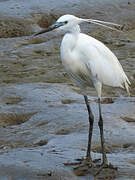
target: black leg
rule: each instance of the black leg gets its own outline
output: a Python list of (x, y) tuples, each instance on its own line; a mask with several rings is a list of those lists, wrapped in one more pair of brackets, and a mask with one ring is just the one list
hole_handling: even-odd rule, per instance
[(86, 95), (84, 95), (84, 99), (87, 107), (89, 118), (89, 129), (88, 144), (86, 158), (86, 160), (91, 161), (92, 161), (91, 154), (91, 147), (92, 135), (93, 129), (94, 117), (91, 110), (90, 106), (88, 102), (88, 99)]
[(99, 169), (96, 173), (95, 176), (99, 174), (103, 168), (107, 168), (117, 170), (117, 167), (114, 166), (110, 163), (108, 163), (107, 156), (106, 157), (105, 142), (104, 137), (103, 124), (103, 120), (101, 112), (101, 100), (102, 99), (98, 98), (99, 112), (99, 122), (98, 123), (100, 131), (101, 145), (102, 149), (102, 153), (103, 161), (100, 168)]
[(105, 148), (104, 131), (103, 133), (103, 121), (101, 111), (101, 102), (100, 98), (98, 98), (99, 112), (99, 122), (98, 123), (100, 131), (101, 145), (102, 149), (103, 163), (104, 164), (108, 164), (107, 159)]

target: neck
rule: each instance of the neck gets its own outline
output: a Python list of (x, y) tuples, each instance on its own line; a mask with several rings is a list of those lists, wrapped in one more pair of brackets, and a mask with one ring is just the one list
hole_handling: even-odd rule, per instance
[(61, 45), (61, 53), (62, 57), (65, 57), (65, 53), (66, 55), (68, 51), (71, 51), (75, 48), (79, 33), (80, 33), (80, 29), (79, 25), (77, 25), (73, 27), (64, 35)]
[(80, 27), (81, 26), (77, 25), (73, 27), (72, 27), (69, 32), (71, 33), (75, 33), (76, 34), (80, 33)]

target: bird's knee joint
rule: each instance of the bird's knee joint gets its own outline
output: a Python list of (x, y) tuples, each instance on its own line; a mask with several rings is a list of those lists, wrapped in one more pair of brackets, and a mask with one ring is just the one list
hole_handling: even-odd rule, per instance
[(103, 121), (101, 120), (99, 120), (98, 125), (99, 127), (103, 127)]
[(94, 120), (94, 116), (92, 114), (90, 115), (89, 116), (89, 120), (90, 124), (93, 124)]

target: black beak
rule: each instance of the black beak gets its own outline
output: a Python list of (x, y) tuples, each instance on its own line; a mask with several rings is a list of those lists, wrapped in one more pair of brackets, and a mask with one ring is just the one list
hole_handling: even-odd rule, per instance
[(57, 23), (53, 24), (47, 28), (42, 30), (41, 31), (34, 34), (33, 36), (37, 36), (37, 35), (45, 33), (53, 30), (60, 27), (61, 26), (65, 25), (64, 24), (63, 22), (55, 22)]

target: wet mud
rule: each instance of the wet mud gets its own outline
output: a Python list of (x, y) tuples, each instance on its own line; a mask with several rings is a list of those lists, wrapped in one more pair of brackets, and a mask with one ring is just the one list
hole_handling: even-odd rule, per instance
[[(97, 180), (102, 179), (131, 180), (135, 179), (135, 105), (135, 26), (135, 22), (134, 18), (135, 14), (135, 4), (134, 0), (106, 1), (81, 1), (77, 0), (73, 1), (50, 1), (40, 0), (36, 2), (32, 0), (28, 1), (2, 1), (0, 3), (0, 101), (0, 180), (8, 180), (12, 179), (21, 180), (83, 180), (92, 179)], [(104, 42), (116, 55), (120, 61), (131, 82), (131, 97), (127, 97), (126, 91), (120, 89), (104, 87), (102, 103), (106, 144), (106, 150), (109, 161), (119, 170), (103, 169), (99, 174), (95, 176), (95, 172), (99, 169), (77, 165), (78, 160), (85, 157), (87, 147), (88, 129), (88, 123), (87, 110), (84, 103), (83, 97), (78, 87), (70, 80), (62, 66), (59, 54), (59, 48), (61, 40), (61, 34), (52, 32), (36, 37), (31, 36), (40, 29), (48, 26), (54, 22), (60, 15), (69, 13), (77, 15), (85, 18), (93, 18), (123, 24), (123, 33), (115, 32), (89, 24), (85, 24), (81, 26), (82, 31)], [(95, 159), (101, 159), (101, 150), (98, 125), (98, 108), (95, 90), (91, 88), (88, 90), (89, 98), (95, 117), (92, 151), (92, 158)]]
[[(52, 83), (26, 83), (28, 84), (16, 85), (11, 85), (7, 87), (0, 87), (0, 130), (1, 134), (0, 139), (0, 161), (1, 179), (5, 178), (7, 179), (14, 178), (18, 179), (22, 178), (27, 179), (86, 179), (93, 178), (93, 175), (96, 170), (95, 168), (90, 174), (91, 169), (86, 167), (80, 168), (72, 164), (72, 166), (67, 166), (67, 163), (73, 162), (79, 158), (85, 157), (87, 147), (88, 123), (87, 111), (84, 102), (83, 97), (72, 90), (72, 86), (67, 86), (66, 84)], [(133, 97), (127, 98), (112, 98), (115, 103), (103, 104), (103, 109), (104, 125), (106, 141), (106, 150), (109, 162), (118, 167), (118, 171), (104, 169), (99, 175), (95, 177), (97, 179), (103, 179), (107, 178), (110, 179), (121, 178), (125, 179), (129, 178), (134, 179), (134, 164), (133, 160), (135, 157), (134, 150), (135, 146), (134, 135), (134, 125), (124, 121), (121, 119), (120, 115), (131, 117), (134, 113), (134, 102), (130, 101), (135, 99)], [(94, 134), (93, 139), (92, 155), (93, 159), (101, 158), (101, 151), (98, 126), (97, 124), (98, 119), (97, 104), (95, 101), (95, 97), (90, 97), (94, 100), (91, 103), (95, 118)], [(11, 99), (14, 99), (15, 93), (19, 100), (19, 96), (22, 101), (11, 103)], [(10, 103), (5, 102), (6, 96), (10, 99)], [(63, 104), (66, 96), (67, 102)]]

